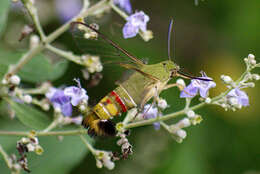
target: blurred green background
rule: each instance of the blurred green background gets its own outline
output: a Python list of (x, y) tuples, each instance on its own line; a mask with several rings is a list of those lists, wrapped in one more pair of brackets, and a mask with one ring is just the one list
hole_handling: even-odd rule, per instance
[[(73, 174), (94, 173), (121, 173), (128, 174), (132, 173), (189, 174), (228, 174), (232, 173), (251, 174), (260, 174), (260, 108), (259, 81), (254, 88), (246, 90), (250, 99), (250, 106), (236, 112), (230, 111), (225, 112), (222, 108), (211, 106), (195, 111), (202, 115), (204, 120), (200, 125), (186, 129), (188, 135), (182, 144), (177, 144), (165, 130), (155, 131), (152, 126), (133, 129), (129, 139), (133, 146), (134, 154), (128, 159), (117, 162), (115, 170), (109, 171), (105, 169), (97, 169), (94, 157), (89, 153), (85, 155), (85, 149), (78, 137), (64, 137), (64, 143), (52, 138), (41, 138), (39, 142), (53, 141), (44, 147), (45, 151), (49, 155), (38, 156), (34, 158), (45, 158), (45, 161), (35, 162), (28, 161), (33, 173), (41, 173), (40, 167), (43, 171), (48, 172), (48, 167), (51, 163), (66, 169), (63, 170), (49, 170), (50, 173), (69, 173)], [(260, 0), (247, 1), (243, 0), (210, 0), (200, 1), (197, 7), (193, 0), (165, 0), (161, 1), (151, 0), (138, 1), (131, 0), (134, 10), (142, 10), (151, 17), (148, 26), (154, 33), (154, 39), (147, 43), (138, 37), (126, 40), (122, 39), (122, 34), (111, 32), (111, 27), (123, 26), (124, 20), (113, 11), (97, 21), (104, 33), (120, 44), (124, 48), (141, 58), (148, 58), (150, 64), (167, 59), (167, 31), (170, 18), (174, 18), (174, 37), (175, 43), (173, 47), (174, 61), (196, 76), (202, 70), (215, 80), (217, 87), (211, 91), (211, 96), (215, 96), (226, 89), (219, 79), (220, 75), (225, 74), (237, 79), (245, 68), (243, 60), (249, 53), (254, 54), (259, 62), (260, 48)], [(24, 15), (24, 10), (19, 10), (13, 6), (8, 17), (8, 23), (0, 44), (12, 49), (19, 49), (26, 48), (28, 39), (20, 43), (17, 41), (20, 35), (14, 34), (20, 31), (22, 27), (28, 20)], [(123, 70), (115, 65), (104, 68), (102, 81), (94, 88), (86, 88), (91, 99), (94, 103), (115, 87), (115, 81), (122, 75)], [(62, 23), (57, 13), (54, 1), (50, 0), (36, 1), (39, 8), (41, 22), (46, 33), (50, 33)], [(176, 111), (183, 107), (184, 102), (178, 98), (179, 93), (178, 89), (170, 89), (161, 93), (171, 107), (167, 109), (165, 113)], [(73, 77), (81, 77), (80, 66), (70, 63), (65, 75), (54, 82), (55, 85), (72, 84)], [(58, 39), (55, 43), (67, 49), (79, 51), (73, 40), (69, 32)], [(116, 139), (102, 139), (98, 138), (95, 147), (109, 150), (120, 151), (119, 147), (115, 145)], [(11, 130), (21, 125), (5, 117), (1, 118), (0, 128)], [(15, 143), (19, 138), (0, 137), (0, 143)], [(0, 171), (8, 171), (0, 158)], [(14, 153), (15, 148), (9, 148), (7, 152)], [(51, 58), (55, 55), (47, 53)]]

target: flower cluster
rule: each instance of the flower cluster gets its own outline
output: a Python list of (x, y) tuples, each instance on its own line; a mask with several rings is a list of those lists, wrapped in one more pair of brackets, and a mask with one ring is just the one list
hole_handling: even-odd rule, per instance
[(56, 112), (60, 112), (65, 116), (71, 116), (72, 114), (72, 106), (75, 106), (86, 105), (88, 100), (88, 97), (86, 93), (86, 90), (81, 87), (78, 80), (78, 86), (72, 86), (62, 89), (64, 90), (51, 87), (47, 93), (46, 92), (46, 97), (49, 99), (53, 106)]
[(86, 54), (81, 56), (81, 60), (83, 63), (87, 68), (90, 73), (99, 72), (101, 72), (103, 69), (103, 67), (101, 63), (100, 58), (99, 56), (95, 56)]
[[(184, 89), (181, 93), (180, 96), (182, 98), (192, 98), (196, 96), (199, 93), (202, 98), (206, 98), (208, 96), (208, 92), (210, 88), (212, 88), (216, 86), (216, 83), (212, 81), (205, 81), (196, 79), (192, 79), (190, 84), (186, 87)], [(208, 77), (207, 77), (205, 73), (203, 71), (202, 73), (202, 78), (208, 79), (212, 79)]]
[(110, 170), (114, 169), (115, 165), (116, 164), (112, 161), (113, 157), (113, 153), (111, 152), (104, 151), (98, 150), (96, 150), (96, 155), (95, 153), (96, 161), (96, 165), (98, 168), (102, 168), (103, 166), (109, 169)]
[(242, 89), (255, 86), (254, 82), (251, 81), (256, 80), (260, 80), (260, 76), (257, 74), (253, 74), (252, 75), (251, 70), (255, 68), (257, 64), (256, 63), (255, 56), (251, 54), (249, 54), (247, 58), (244, 59), (247, 69), (243, 76), (237, 81), (235, 81), (229, 76), (225, 75), (221, 75), (221, 80), (222, 80), (224, 84), (226, 84), (229, 89), (228, 93), (223, 97), (219, 100), (214, 102), (214, 104), (220, 105), (222, 107), (226, 110), (231, 108), (234, 112), (236, 109), (240, 109), (244, 106), (249, 106), (249, 100), (248, 96)]
[(35, 132), (31, 131), (29, 137), (24, 137), (17, 142), (17, 146), (16, 147), (21, 157), (17, 161), (17, 170), (19, 170), (19, 166), (20, 167), (25, 170), (25, 171), (30, 172), (29, 168), (28, 167), (27, 153), (30, 152), (34, 152), (38, 155), (41, 155), (43, 153), (43, 149), (39, 144), (38, 138), (34, 136), (35, 134)]
[(126, 137), (129, 131), (128, 130), (126, 134), (125, 132), (123, 133), (118, 133), (117, 137), (118, 136), (121, 138), (117, 141), (117, 145), (120, 146), (121, 146), (122, 157), (125, 159), (130, 155), (131, 155), (133, 151), (132, 150), (132, 145), (131, 145)]
[(149, 20), (149, 16), (148, 16), (142, 11), (138, 12), (137, 12), (126, 18), (127, 22), (124, 26), (123, 29), (123, 34), (124, 38), (131, 38), (136, 36), (139, 31), (140, 30), (144, 32), (147, 30), (147, 23)]

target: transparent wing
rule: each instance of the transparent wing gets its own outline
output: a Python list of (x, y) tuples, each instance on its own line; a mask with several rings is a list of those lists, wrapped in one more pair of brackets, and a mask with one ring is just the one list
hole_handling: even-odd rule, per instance
[[(126, 62), (130, 63), (132, 58), (128, 58), (130, 57), (121, 51), (125, 49), (120, 48), (117, 44), (116, 44), (119, 48), (115, 47), (114, 42), (109, 39), (104, 36), (107, 40), (104, 40), (104, 38), (99, 36), (100, 35), (85, 26), (78, 24), (76, 25), (72, 25), (71, 29), (73, 38), (75, 44), (78, 48), (80, 50), (81, 54), (88, 54), (97, 55), (101, 57), (103, 63), (106, 64), (117, 63), (122, 62)], [(112, 44), (107, 41), (108, 40), (112, 42), (113, 42)], [(132, 63), (134, 62), (135, 63), (133, 60)]]

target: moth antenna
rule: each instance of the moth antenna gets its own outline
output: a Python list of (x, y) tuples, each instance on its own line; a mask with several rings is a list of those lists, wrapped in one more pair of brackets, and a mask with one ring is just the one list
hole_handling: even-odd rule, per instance
[(167, 41), (169, 42), (167, 44), (168, 48), (168, 59), (171, 60), (171, 35), (173, 28), (173, 19), (171, 19), (170, 22), (168, 30), (168, 37)]

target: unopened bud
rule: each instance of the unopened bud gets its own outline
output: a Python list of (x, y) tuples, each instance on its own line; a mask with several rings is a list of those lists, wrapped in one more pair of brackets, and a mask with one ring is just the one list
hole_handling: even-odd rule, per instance
[(181, 129), (176, 132), (176, 133), (179, 137), (183, 139), (186, 138), (187, 134), (186, 131), (185, 131)]
[(166, 109), (168, 105), (165, 99), (159, 99), (158, 103), (158, 107), (164, 110), (165, 109)]
[(180, 79), (177, 79), (176, 83), (181, 86), (185, 87), (186, 85), (184, 80), (179, 78)]
[(222, 79), (224, 83), (229, 84), (234, 81), (232, 79), (230, 76), (222, 75), (221, 74), (221, 79)]
[(10, 78), (10, 83), (15, 85), (19, 85), (21, 80), (19, 76), (17, 75), (12, 75)]
[(30, 103), (32, 102), (32, 97), (29, 95), (25, 95), (23, 98), (24, 102), (29, 104)]
[(186, 113), (186, 115), (190, 118), (194, 118), (195, 116), (195, 112), (192, 110), (188, 110)]
[(32, 35), (30, 38), (30, 49), (34, 48), (39, 44), (40, 40), (39, 36), (35, 35)]

